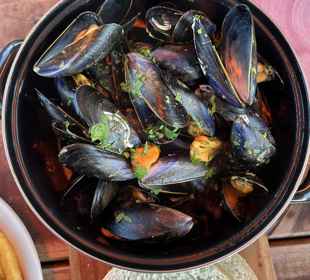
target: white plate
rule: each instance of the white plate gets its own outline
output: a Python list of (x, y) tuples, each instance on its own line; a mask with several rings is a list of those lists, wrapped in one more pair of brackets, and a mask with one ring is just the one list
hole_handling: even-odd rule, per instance
[(20, 219), (14, 211), (4, 200), (0, 198), (0, 231), (4, 233), (10, 242), (14, 247), (20, 263), (23, 274), (25, 280), (43, 280), (41, 266), (39, 258), (36, 249), (29, 233), (24, 225)]

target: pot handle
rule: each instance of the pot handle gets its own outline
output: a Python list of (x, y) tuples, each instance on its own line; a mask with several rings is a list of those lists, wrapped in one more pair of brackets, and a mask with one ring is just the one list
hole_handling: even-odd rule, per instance
[(6, 81), (11, 68), (11, 66), (19, 49), (23, 42), (22, 40), (16, 40), (7, 44), (0, 52), (0, 103), (2, 108), (2, 102)]

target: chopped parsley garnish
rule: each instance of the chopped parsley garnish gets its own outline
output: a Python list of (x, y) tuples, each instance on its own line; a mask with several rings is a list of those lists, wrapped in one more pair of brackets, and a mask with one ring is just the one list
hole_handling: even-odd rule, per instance
[(117, 212), (115, 216), (115, 219), (116, 223), (121, 223), (119, 222), (125, 221), (129, 223), (132, 223), (132, 219), (123, 212), (121, 211), (119, 212)]
[(99, 145), (102, 146), (106, 146), (109, 135), (109, 122), (108, 117), (103, 114), (101, 117), (100, 122), (94, 125), (90, 128), (90, 134), (92, 142), (99, 142)]
[(191, 162), (195, 165), (201, 164), (201, 160), (195, 157), (196, 156), (191, 156)]
[(174, 140), (178, 137), (179, 133), (179, 129), (178, 128), (170, 129), (168, 127), (164, 127), (164, 133), (166, 137), (170, 140)]
[(143, 96), (142, 95), (141, 91), (143, 86), (144, 86), (145, 76), (139, 73), (136, 73), (136, 79), (134, 82), (130, 83), (121, 83), (121, 89), (125, 92), (130, 93), (134, 96), (139, 97)]
[(130, 85), (128, 83), (124, 82), (123, 81), (120, 85), (122, 91), (129, 93), (131, 92)]
[(175, 98), (176, 101), (180, 103), (182, 103), (182, 97), (181, 93), (177, 92)]
[(151, 50), (147, 47), (143, 47), (139, 49), (138, 48), (138, 52), (142, 55), (147, 58), (152, 58), (151, 54)]
[(68, 97), (67, 100), (67, 106), (70, 107), (72, 105), (73, 101), (73, 97)]
[(179, 129), (177, 128), (169, 128), (163, 125), (159, 125), (151, 128), (147, 131), (148, 138), (150, 141), (154, 141), (166, 138), (166, 139), (170, 140), (174, 140), (178, 137), (179, 133)]
[(207, 180), (213, 177), (216, 173), (216, 172), (215, 168), (211, 167), (209, 168), (208, 168), (205, 176), (205, 180), (206, 178)]
[(216, 103), (216, 99), (215, 95), (211, 95), (213, 96), (210, 98), (210, 103), (211, 107), (210, 110), (211, 114), (214, 114), (216, 111), (216, 106), (217, 108)]
[(134, 170), (134, 174), (137, 179), (140, 180), (146, 176), (148, 172), (146, 168), (141, 166), (137, 166)]

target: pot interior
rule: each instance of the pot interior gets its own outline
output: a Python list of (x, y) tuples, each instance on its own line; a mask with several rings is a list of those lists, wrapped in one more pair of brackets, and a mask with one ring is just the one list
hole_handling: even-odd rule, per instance
[[(7, 140), (10, 156), (21, 187), (32, 205), (49, 226), (73, 245), (94, 256), (111, 263), (137, 269), (163, 270), (185, 268), (214, 260), (240, 247), (266, 227), (271, 220), (280, 210), (294, 189), (303, 164), (308, 142), (305, 128), (308, 128), (307, 98), (300, 70), (294, 56), (282, 36), (266, 17), (249, 3), (255, 19), (258, 52), (278, 70), (285, 83), (284, 87), (270, 83), (260, 86), (260, 90), (265, 94), (272, 109), (273, 125), (272, 132), (276, 140), (278, 150), (276, 155), (260, 174), (271, 193), (271, 198), (256, 219), (247, 224), (242, 224), (228, 218), (220, 223), (213, 221), (208, 222), (208, 226), (216, 232), (212, 237), (204, 236), (194, 240), (186, 239), (159, 246), (114, 242), (105, 239), (98, 234), (98, 230), (86, 220), (78, 216), (75, 208), (61, 207), (60, 200), (62, 191), (69, 185), (57, 160), (57, 149), (56, 140), (34, 94), (35, 87), (52, 99), (56, 90), (52, 80), (40, 78), (32, 70), (32, 66), (51, 43), (80, 12), (88, 10), (96, 10), (99, 1), (65, 1), (48, 15), (27, 40), (16, 64), (10, 86), (7, 91), (8, 99), (6, 111), (11, 115), (6, 118)], [(235, 1), (198, 0), (192, 1), (175, 1), (177, 8), (184, 10), (192, 8), (203, 10), (220, 28), (224, 16), (228, 9)], [(161, 1), (140, 1), (145, 6), (153, 6)]]

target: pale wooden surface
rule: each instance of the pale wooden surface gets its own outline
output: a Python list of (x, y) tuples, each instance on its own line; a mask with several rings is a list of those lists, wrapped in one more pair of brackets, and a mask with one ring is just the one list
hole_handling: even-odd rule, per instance
[[(109, 268), (71, 250), (62, 242), (45, 229), (31, 212), (18, 192), (5, 160), (1, 141), (0, 148), (0, 175), (2, 182), (0, 189), (0, 195), (4, 197), (22, 218), (34, 238), (44, 269), (44, 278), (50, 280), (79, 279), (97, 280)], [(310, 236), (309, 205), (299, 206), (295, 205), (290, 207), (278, 226), (269, 236), (273, 239), (282, 239), (278, 241), (272, 241), (271, 255), (276, 269), (278, 279), (310, 279), (310, 256), (309, 239), (305, 238), (300, 241), (284, 239), (299, 236)], [(255, 0), (254, 2), (276, 22), (294, 48), (305, 71), (306, 76), (310, 78), (310, 37), (308, 33), (310, 29), (310, 4), (309, 0)], [(56, 0), (0, 0), (0, 49), (10, 40), (24, 37), (32, 26), (48, 8), (57, 2)], [(267, 262), (269, 258), (266, 239), (262, 239), (242, 253), (249, 261), (254, 270), (258, 273), (260, 279), (269, 280), (272, 274), (270, 266)], [(72, 266), (70, 273), (69, 260)], [(92, 266), (92, 273), (85, 273), (90, 271)], [(86, 265), (85, 271), (81, 268)]]

